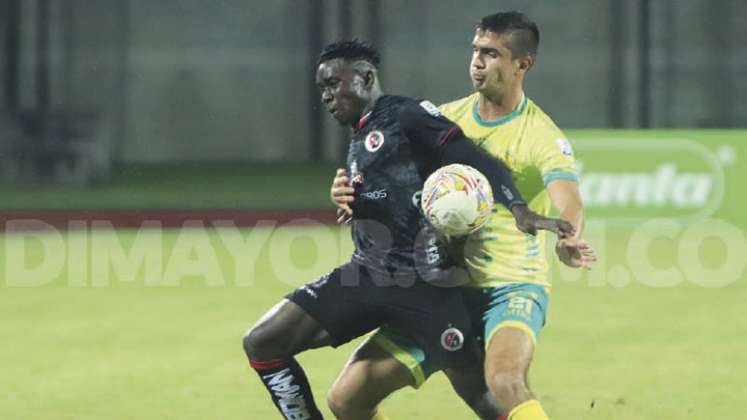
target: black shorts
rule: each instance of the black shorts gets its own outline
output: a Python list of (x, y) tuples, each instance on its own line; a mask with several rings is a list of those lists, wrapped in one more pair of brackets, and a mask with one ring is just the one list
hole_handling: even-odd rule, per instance
[(396, 281), (389, 275), (372, 271), (355, 262), (350, 262), (337, 268), (330, 273), (293, 291), (286, 298), (297, 304), (322, 325), (332, 338), (334, 348), (386, 324), (409, 333), (421, 345), (429, 360), (440, 361), (446, 367), (455, 367), (474, 362), (470, 317), (464, 305), (460, 288), (437, 287), (413, 276), (409, 280), (398, 277)]

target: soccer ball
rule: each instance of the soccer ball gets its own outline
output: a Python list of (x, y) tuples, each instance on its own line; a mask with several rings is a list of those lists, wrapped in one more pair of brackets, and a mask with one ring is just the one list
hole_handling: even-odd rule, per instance
[(489, 217), (494, 202), (491, 187), (485, 176), (477, 170), (470, 166), (461, 164), (452, 164), (440, 168), (430, 175), (424, 184), (421, 200), (421, 207), (426, 217), (439, 233), (449, 236), (459, 236), (471, 234), (482, 227)]

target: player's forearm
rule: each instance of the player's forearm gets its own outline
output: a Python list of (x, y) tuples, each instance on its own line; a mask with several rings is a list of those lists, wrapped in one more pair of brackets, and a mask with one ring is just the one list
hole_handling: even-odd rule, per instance
[(547, 188), (553, 206), (558, 210), (560, 217), (573, 225), (575, 230), (575, 237), (580, 237), (583, 230), (585, 218), (584, 209), (577, 182), (568, 180), (557, 180), (548, 185)]
[(575, 237), (580, 239), (584, 226), (585, 219), (583, 207), (580, 202), (568, 204), (564, 210), (560, 212), (560, 218), (567, 221), (572, 224), (575, 230), (574, 238)]
[(495, 157), (489, 155), (468, 139), (459, 131), (458, 135), (454, 135), (442, 146), (440, 156), (442, 165), (457, 163), (465, 164), (473, 167), (485, 175), (490, 183), (495, 200), (510, 210), (513, 206), (526, 204), (515, 185), (511, 176), (511, 171), (503, 161)]

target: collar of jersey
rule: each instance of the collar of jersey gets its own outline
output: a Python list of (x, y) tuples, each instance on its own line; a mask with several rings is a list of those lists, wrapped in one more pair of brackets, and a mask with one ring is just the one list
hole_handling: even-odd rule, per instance
[(498, 119), (494, 120), (483, 120), (479, 115), (477, 111), (478, 104), (479, 100), (479, 94), (473, 103), (472, 112), (473, 117), (478, 124), (485, 127), (495, 127), (506, 123), (510, 121), (519, 115), (525, 110), (527, 103), (527, 97), (524, 95), (519, 107), (509, 114)]
[(381, 107), (385, 107), (394, 101), (396, 101), (399, 97), (395, 95), (388, 95), (384, 94), (377, 98), (371, 110), (361, 117), (358, 122), (353, 132), (357, 132), (364, 128), (365, 126), (371, 118), (374, 112), (378, 112), (377, 109)]
[(372, 110), (371, 110), (361, 117), (359, 120), (355, 131), (358, 131), (362, 129), (368, 121), (372, 113)]

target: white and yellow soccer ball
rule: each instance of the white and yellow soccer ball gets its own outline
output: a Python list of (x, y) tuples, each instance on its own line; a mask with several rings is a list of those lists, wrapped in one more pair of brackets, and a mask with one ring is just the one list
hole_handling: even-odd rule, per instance
[(440, 234), (450, 236), (461, 236), (470, 234), (482, 227), (490, 216), (494, 201), (491, 187), (487, 179), (482, 173), (470, 166), (461, 164), (451, 164), (440, 168), (430, 175), (424, 183), (421, 201), (421, 207), (426, 217)]

